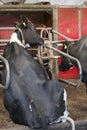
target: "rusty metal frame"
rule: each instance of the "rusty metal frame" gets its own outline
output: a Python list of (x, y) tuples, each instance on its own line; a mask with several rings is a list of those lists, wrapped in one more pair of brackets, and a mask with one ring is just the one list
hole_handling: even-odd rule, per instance
[[(65, 40), (70, 41), (79, 40), (77, 39), (73, 39), (69, 38), (64, 35), (60, 33), (55, 30), (51, 30), (53, 29), (51, 27), (47, 28), (42, 28), (40, 27), (39, 29), (39, 27), (36, 29), (40, 31), (41, 38), (42, 36), (44, 40), (45, 46), (38, 46), (38, 47), (37, 49), (35, 48), (36, 49), (33, 48), (35, 51), (37, 50), (37, 57), (34, 58), (37, 59), (38, 59), (41, 64), (43, 64), (43, 60), (49, 60), (48, 67), (49, 65), (49, 69), (52, 75), (52, 79), (58, 79), (58, 67), (57, 69), (58, 65), (58, 58), (61, 56), (57, 56), (59, 55), (53, 52), (57, 52), (61, 54), (66, 56), (67, 57), (68, 57), (77, 61), (78, 65), (79, 64), (78, 66), (80, 67), (78, 67), (80, 71), (79, 70), (80, 74), (79, 73), (80, 77), (79, 80), (77, 84), (73, 84), (73, 83), (69, 81), (69, 82), (65, 80), (61, 80), (59, 81), (63, 81), (63, 82), (76, 87), (77, 86), (79, 86), (81, 81), (82, 71), (80, 65), (80, 63), (78, 63), (77, 59), (73, 58), (70, 56), (66, 54), (65, 54), (62, 52), (58, 50), (57, 46), (56, 47), (54, 46), (56, 42), (56, 44), (58, 44), (58, 41), (52, 41), (52, 38), (51, 38), (53, 34), (53, 33), (57, 35), (58, 37), (58, 35), (64, 38)], [(46, 38), (47, 37), (43, 37), (44, 30), (47, 34), (48, 32), (48, 37)], [(3, 28), (2, 26), (1, 31), (2, 29), (6, 30), (8, 28)], [(13, 29), (16, 29), (12, 27), (8, 29), (15, 30)], [(32, 48), (28, 48), (30, 50), (32, 50)], [(5, 45), (4, 43), (2, 46)], [(56, 70), (56, 74), (55, 72)], [(48, 48), (50, 49), (47, 49)]]
[[(43, 64), (43, 60), (45, 59), (49, 59), (49, 65), (48, 63), (50, 71), (52, 75), (52, 79), (56, 79), (53, 77), (53, 66), (54, 68), (53, 59), (54, 61), (56, 60), (57, 62), (58, 58), (58, 54), (56, 53), (58, 53), (65, 56), (65, 57), (69, 57), (68, 58), (73, 60), (76, 61), (77, 65), (78, 65), (79, 73), (79, 77), (77, 81), (77, 83), (74, 83), (70, 81), (62, 79), (59, 79), (60, 81), (71, 86), (75, 87), (79, 87), (82, 80), (82, 70), (81, 65), (78, 59), (74, 57), (59, 50), (58, 49), (56, 45), (56, 47), (52, 45), (56, 44), (54, 43), (58, 44), (58, 42), (56, 41), (51, 41), (49, 38), (49, 34), (48, 35), (48, 40), (45, 40), (44, 45), (44, 46), (40, 46), (38, 49), (38, 55), (37, 55), (39, 60), (41, 64)], [(39, 28), (41, 29), (41, 36), (43, 35), (42, 33), (44, 33), (44, 31), (47, 31), (47, 33), (54, 33), (55, 34), (58, 36), (58, 35), (62, 37), (66, 40), (71, 42), (74, 41), (79, 40), (77, 39), (73, 39), (69, 38), (66, 36), (54, 30), (51, 29), (53, 28)], [(48, 55), (44, 57), (43, 53), (45, 53)], [(53, 53), (54, 51), (56, 54), (56, 55)], [(56, 70), (58, 73), (57, 69)], [(42, 48), (44, 47), (44, 49)], [(47, 47), (47, 51), (46, 49)], [(58, 64), (57, 65), (58, 67)], [(58, 77), (57, 78), (58, 80)]]
[[(46, 6), (42, 5), (38, 5), (26, 4), (22, 4), (14, 5), (8, 4), (10, 5), (0, 5), (0, 13), (5, 12), (11, 12), (11, 13), (15, 11), (17, 12), (18, 10), (18, 12), (22, 11), (20, 12), (37, 11), (43, 11), (43, 10), (47, 12), (48, 13), (50, 12), (52, 16), (52, 25), (53, 23), (52, 27), (54, 31), (55, 30), (57, 33), (58, 31), (58, 27), (57, 29), (58, 25), (58, 8), (69, 8), (74, 7), (72, 8), (77, 8), (79, 9), (78, 13), (79, 19), (78, 19), (79, 21), (81, 17), (80, 8), (86, 8), (87, 6), (65, 6), (45, 5)], [(53, 52), (54, 55), (50, 57), (49, 58), (51, 62), (53, 59), (52, 68), (52, 79), (57, 79), (58, 77), (58, 55), (57, 57), (55, 52)], [(47, 57), (45, 57), (41, 56), (41, 52), (39, 52), (39, 51), (43, 49), (39, 47), (38, 51), (38, 55), (40, 62), (43, 62), (40, 60), (45, 59), (47, 59)], [(54, 35), (54, 39), (51, 39), (51, 37), (49, 38), (51, 42), (52, 40), (56, 41), (58, 40), (58, 36), (56, 35)], [(52, 44), (52, 45), (54, 48), (58, 47), (54, 45), (56, 44)], [(79, 29), (81, 29), (80, 22), (79, 23)], [(80, 32), (79, 34), (79, 38), (81, 36)], [(4, 40), (6, 41), (7, 40), (8, 43), (8, 40), (7, 39)], [(3, 40), (2, 38), (1, 42)], [(8, 29), (10, 29), (9, 27)], [(3, 45), (5, 45), (4, 43)]]

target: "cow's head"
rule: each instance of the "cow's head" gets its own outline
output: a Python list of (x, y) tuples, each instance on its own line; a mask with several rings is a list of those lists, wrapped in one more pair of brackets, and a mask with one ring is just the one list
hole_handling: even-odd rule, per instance
[(27, 44), (29, 44), (31, 46), (38, 45), (42, 45), (44, 42), (42, 38), (40, 36), (36, 31), (36, 29), (33, 23), (30, 21), (29, 20), (27, 17), (23, 16), (21, 16), (21, 20), (20, 23), (18, 22), (15, 23), (16, 31), (15, 29), (16, 33), (17, 31), (18, 37), (21, 41), (22, 43), (26, 45)]

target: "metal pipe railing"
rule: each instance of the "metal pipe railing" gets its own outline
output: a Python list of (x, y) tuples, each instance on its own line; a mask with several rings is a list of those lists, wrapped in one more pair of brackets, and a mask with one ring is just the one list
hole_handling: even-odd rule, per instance
[(5, 46), (7, 42), (9, 42), (10, 39), (0, 39), (0, 42), (3, 44), (0, 44), (0, 46)]
[(53, 33), (60, 36), (68, 41), (72, 42), (73, 41), (78, 41), (80, 39), (72, 39), (58, 32), (54, 30), (52, 30)]
[(61, 122), (62, 120), (66, 120), (67, 121), (71, 124), (72, 130), (75, 130), (75, 124), (73, 119), (69, 117), (65, 116), (61, 116), (60, 118)]
[(67, 116), (60, 116), (59, 118), (54, 121), (50, 123), (50, 125), (59, 123), (60, 122), (65, 123), (67, 120), (71, 125), (71, 129), (74, 130), (75, 130), (75, 123), (73, 119)]
[(6, 73), (7, 71), (6, 78), (6, 82), (5, 86), (1, 84), (0, 83), (0, 87), (5, 88), (3, 89), (8, 89), (9, 84), (10, 80), (10, 70), (8, 61), (2, 56), (0, 54), (0, 58), (3, 62), (6, 68)]
[(45, 47), (54, 51), (60, 54), (73, 60), (77, 62), (78, 67), (79, 71), (79, 78), (77, 83), (73, 83), (67, 80), (60, 79), (58, 80), (69, 85), (72, 85), (74, 87), (79, 87), (82, 80), (82, 70), (81, 65), (78, 59), (70, 55), (59, 50), (51, 46), (49, 46), (45, 43), (44, 47), (45, 45)]
[(14, 30), (16, 28), (14, 27), (0, 27), (0, 30)]

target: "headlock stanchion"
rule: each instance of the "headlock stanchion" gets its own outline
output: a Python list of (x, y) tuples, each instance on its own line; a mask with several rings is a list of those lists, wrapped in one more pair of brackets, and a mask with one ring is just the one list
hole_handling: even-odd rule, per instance
[(78, 59), (70, 55), (59, 50), (51, 46), (49, 46), (45, 41), (45, 46), (44, 44), (45, 47), (54, 51), (60, 54), (73, 60), (77, 63), (79, 71), (79, 78), (77, 83), (74, 83), (67, 80), (61, 79), (57, 79), (60, 81), (66, 84), (70, 85), (74, 87), (79, 87), (82, 80), (82, 70), (81, 65)]
[(5, 86), (1, 84), (0, 83), (0, 87), (5, 88), (3, 89), (8, 89), (9, 84), (10, 80), (10, 73), (9, 64), (7, 60), (2, 56), (0, 54), (0, 58), (3, 62), (6, 68), (6, 82)]
[[(63, 79), (57, 79), (60, 81), (68, 85), (70, 85), (74, 87), (79, 87), (82, 80), (82, 70), (81, 65), (78, 59), (66, 53), (64, 53), (64, 52), (57, 49), (52, 46), (52, 44), (55, 44), (56, 43), (57, 45), (58, 41), (52, 41), (52, 38), (50, 39), (50, 33), (52, 33), (60, 36), (66, 40), (72, 42), (72, 41), (76, 41), (79, 39), (74, 39), (74, 40), (58, 32), (54, 30), (53, 31), (51, 27), (49, 28), (38, 28), (37, 30), (41, 29), (39, 30), (41, 30), (41, 35), (40, 33), (41, 37), (43, 37), (43, 38), (45, 42), (44, 43), (44, 47), (46, 47), (46, 48), (58, 53), (70, 59), (75, 61), (77, 63), (79, 71), (79, 77), (77, 83), (74, 83), (70, 81)], [(52, 55), (51, 57), (44, 57), (40, 55), (39, 58), (42, 60), (47, 58), (51, 59), (49, 58), (55, 59), (59, 57), (57, 56)], [(48, 39), (44, 38), (43, 36), (45, 30), (48, 35)], [(50, 45), (49, 43), (50, 41)], [(52, 34), (51, 36), (52, 37)]]

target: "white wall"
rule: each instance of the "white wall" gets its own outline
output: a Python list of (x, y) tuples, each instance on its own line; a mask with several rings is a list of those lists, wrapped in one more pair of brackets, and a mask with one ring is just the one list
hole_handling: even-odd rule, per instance
[(34, 3), (43, 2), (47, 2), (45, 1), (49, 2), (53, 5), (80, 5), (84, 3), (84, 1), (87, 1), (87, 0), (25, 0), (25, 3)]
[(85, 0), (51, 0), (51, 4), (66, 5), (79, 5), (83, 4)]
[(25, 1), (25, 3), (35, 3), (44, 2), (48, 2), (53, 5), (80, 5), (84, 3), (84, 1), (87, 1), (87, 0), (0, 0), (0, 4), (2, 4), (4, 2), (5, 3), (12, 2), (21, 1), (21, 2)]

